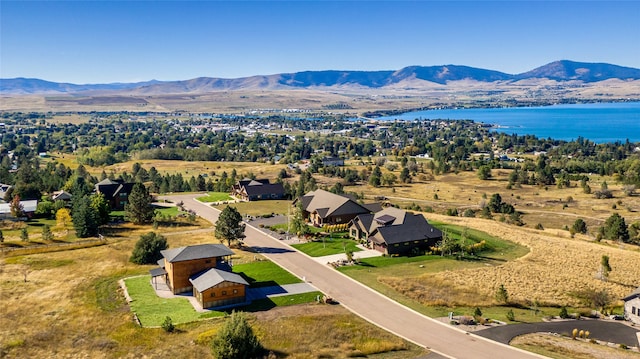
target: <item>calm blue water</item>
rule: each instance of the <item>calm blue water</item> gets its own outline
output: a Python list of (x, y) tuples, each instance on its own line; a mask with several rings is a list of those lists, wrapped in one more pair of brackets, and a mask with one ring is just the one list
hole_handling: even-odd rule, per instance
[(388, 120), (401, 119), (405, 120), (426, 119), (468, 119), (498, 126), (495, 130), (511, 134), (515, 133), (520, 135), (531, 134), (543, 138), (549, 138), (568, 140), (573, 140), (581, 136), (597, 143), (621, 141), (628, 139), (632, 142), (640, 142), (640, 102), (629, 102), (625, 103), (608, 103), (559, 105), (539, 107), (528, 107), (485, 109), (471, 109), (433, 110), (410, 112), (398, 115), (376, 118), (380, 120)]

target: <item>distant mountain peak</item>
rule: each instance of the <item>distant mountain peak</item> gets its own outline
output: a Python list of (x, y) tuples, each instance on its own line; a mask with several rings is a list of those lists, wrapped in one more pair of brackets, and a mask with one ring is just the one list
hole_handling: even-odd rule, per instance
[(80, 85), (25, 78), (0, 79), (0, 94), (11, 94), (77, 93), (95, 91), (135, 91), (146, 94), (189, 93), (200, 93), (224, 90), (268, 89), (342, 87), (355, 86), (361, 88), (382, 88), (412, 81), (413, 84), (423, 81), (444, 85), (451, 81), (469, 80), (481, 82), (512, 81), (543, 78), (558, 81), (573, 81), (594, 82), (617, 78), (623, 80), (640, 80), (640, 69), (625, 67), (604, 63), (587, 63), (560, 59), (522, 74), (512, 75), (497, 71), (477, 68), (462, 65), (410, 66), (394, 71), (342, 71), (338, 70), (316, 71), (308, 71), (231, 79), (201, 77), (180, 81), (152, 81), (133, 83), (90, 84)]

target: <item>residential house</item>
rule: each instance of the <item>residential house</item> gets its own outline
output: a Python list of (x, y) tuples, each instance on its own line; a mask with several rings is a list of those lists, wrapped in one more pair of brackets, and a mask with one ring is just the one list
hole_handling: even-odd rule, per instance
[(161, 251), (163, 258), (158, 261), (160, 267), (149, 271), (154, 281), (160, 276), (174, 294), (186, 293), (191, 292), (203, 308), (225, 306), (242, 303), (246, 303), (246, 288), (249, 284), (239, 275), (231, 272), (231, 268), (229, 264), (229, 257), (234, 254), (230, 249), (221, 244), (202, 244), (169, 249)]
[(0, 201), (1, 203), (4, 199), (7, 193), (12, 186), (10, 185), (0, 183)]
[(624, 304), (624, 315), (625, 319), (630, 321), (636, 324), (640, 324), (640, 287), (639, 287), (627, 297), (623, 298)]
[(268, 179), (260, 179), (254, 180), (247, 178), (245, 178), (233, 186), (232, 191), (232, 195), (233, 195), (247, 201), (274, 199), (283, 199), (285, 194), (283, 185), (280, 183), (270, 183)]
[(53, 192), (52, 199), (53, 201), (57, 201), (60, 200), (66, 202), (70, 202), (72, 198), (72, 195), (69, 193), (63, 190), (59, 190), (61, 191), (57, 191)]
[[(37, 208), (38, 200), (25, 200), (20, 202), (21, 207), (22, 205), (22, 210), (24, 214), (27, 218), (32, 218)], [(9, 202), (7, 203), (0, 203), (0, 219), (5, 218), (12, 218), (11, 209), (11, 203)]]
[(212, 268), (202, 273), (194, 275), (190, 280), (193, 286), (193, 295), (203, 308), (226, 306), (246, 303), (246, 289), (249, 283), (245, 281), (243, 277), (235, 273)]
[(344, 166), (344, 160), (338, 157), (324, 157), (322, 160), (323, 167), (324, 166)]
[(102, 193), (107, 201), (108, 201), (112, 209), (116, 210), (120, 210), (124, 209), (125, 204), (128, 203), (128, 197), (135, 183), (126, 183), (120, 180), (114, 180), (106, 179), (101, 181), (95, 185), (95, 191), (98, 193)]
[(310, 192), (299, 198), (294, 201), (294, 205), (300, 201), (302, 205), (304, 219), (310, 221), (313, 226), (322, 226), (325, 224), (334, 224), (347, 223), (360, 214), (366, 214), (380, 210), (381, 206), (377, 203), (367, 204), (360, 204), (353, 198), (349, 196), (335, 194), (324, 190), (318, 189), (318, 190)]
[(410, 213), (393, 207), (389, 207), (374, 214), (360, 214), (352, 220), (349, 228), (350, 236), (368, 245), (369, 247), (390, 255), (406, 255), (425, 252), (442, 239), (442, 232), (429, 224), (423, 215)]

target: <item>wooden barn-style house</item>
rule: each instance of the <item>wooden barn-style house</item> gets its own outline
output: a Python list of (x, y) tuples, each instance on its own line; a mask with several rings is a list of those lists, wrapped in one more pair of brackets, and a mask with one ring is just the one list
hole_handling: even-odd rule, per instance
[(160, 278), (165, 281), (170, 290), (175, 294), (191, 292), (203, 308), (226, 306), (246, 303), (246, 288), (249, 284), (240, 275), (231, 272), (229, 259), (233, 252), (223, 244), (201, 244), (164, 250), (160, 252), (165, 257), (158, 261), (160, 267), (150, 271), (154, 281)]

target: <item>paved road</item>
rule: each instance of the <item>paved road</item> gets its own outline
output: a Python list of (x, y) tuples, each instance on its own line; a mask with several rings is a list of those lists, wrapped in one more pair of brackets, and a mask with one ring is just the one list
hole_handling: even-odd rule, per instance
[[(523, 351), (458, 329), (420, 314), (399, 304), (327, 266), (319, 263), (279, 241), (248, 225), (245, 231), (245, 244), (257, 249), (268, 258), (297, 276), (305, 279), (319, 290), (335, 299), (346, 308), (368, 321), (388, 331), (426, 348), (445, 358), (512, 359), (545, 358), (538, 355)], [(194, 210), (198, 215), (214, 223), (217, 221), (218, 211), (193, 199), (195, 194), (166, 197), (175, 202), (183, 201), (186, 208)]]
[(477, 332), (478, 335), (504, 343), (509, 343), (511, 339), (519, 335), (538, 332), (550, 332), (562, 334), (570, 336), (573, 329), (584, 330), (588, 330), (591, 338), (618, 344), (625, 344), (628, 346), (639, 346), (637, 334), (638, 330), (620, 322), (616, 322), (599, 320), (570, 320), (555, 322), (518, 324), (485, 329)]

